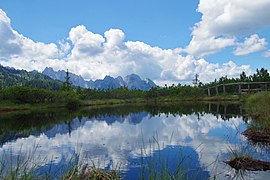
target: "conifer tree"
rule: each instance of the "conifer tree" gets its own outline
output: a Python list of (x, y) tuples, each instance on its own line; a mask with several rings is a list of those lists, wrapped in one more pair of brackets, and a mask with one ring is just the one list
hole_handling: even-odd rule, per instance
[(65, 91), (70, 91), (72, 89), (72, 85), (70, 81), (70, 78), (68, 69), (67, 69), (65, 78), (65, 82), (63, 84), (63, 88), (61, 88)]

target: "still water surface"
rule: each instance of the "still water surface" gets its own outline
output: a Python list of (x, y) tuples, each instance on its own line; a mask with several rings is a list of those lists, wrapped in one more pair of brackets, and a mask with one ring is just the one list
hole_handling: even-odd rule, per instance
[[(69, 112), (61, 110), (47, 112), (15, 113), (0, 115), (0, 156), (6, 168), (14, 167), (19, 156), (21, 160), (31, 157), (31, 163), (38, 165), (34, 173), (42, 175), (49, 172), (54, 177), (60, 177), (64, 164), (71, 164), (78, 160), (80, 164), (94, 165), (99, 168), (110, 170), (120, 169), (121, 175), (124, 179), (141, 179), (142, 172), (147, 177), (149, 168), (158, 170), (165, 169), (173, 173), (181, 163), (181, 170), (186, 172), (185, 176), (194, 179), (207, 179), (215, 176), (219, 179), (228, 179), (242, 176), (238, 174), (222, 161), (229, 160), (232, 155), (231, 150), (236, 150), (240, 152), (247, 152), (260, 159), (269, 161), (269, 148), (256, 146), (248, 142), (241, 134), (247, 127), (250, 119), (244, 118), (242, 109), (237, 105), (180, 104), (173, 105), (149, 106), (137, 105), (83, 109), (76, 112)], [(270, 172), (246, 172), (241, 175), (246, 179), (268, 179)]]

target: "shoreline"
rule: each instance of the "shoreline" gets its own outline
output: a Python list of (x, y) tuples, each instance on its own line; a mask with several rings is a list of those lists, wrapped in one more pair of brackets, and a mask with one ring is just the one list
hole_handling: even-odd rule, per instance
[[(228, 102), (233, 103), (237, 103), (237, 104), (241, 103), (241, 97), (239, 96), (230, 96), (226, 97), (213, 97), (191, 98), (184, 98), (170, 97), (166, 97), (147, 99), (143, 98), (129, 99), (107, 99), (85, 100), (80, 100), (80, 103), (78, 108), (83, 107), (97, 107), (107, 105), (115, 105), (136, 104), (142, 104), (146, 105), (149, 104), (170, 103), (190, 103), (194, 102), (207, 103), (226, 103)], [(0, 102), (0, 114), (11, 113), (13, 112), (35, 110), (45, 109), (58, 108), (67, 108), (65, 103), (55, 102), (57, 103), (45, 103), (29, 104), (25, 104), (15, 103), (7, 101), (8, 102)]]

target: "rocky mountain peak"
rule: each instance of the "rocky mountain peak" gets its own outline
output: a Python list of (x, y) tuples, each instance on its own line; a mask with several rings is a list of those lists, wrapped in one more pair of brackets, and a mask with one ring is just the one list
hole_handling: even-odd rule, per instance
[[(150, 79), (142, 80), (139, 75), (135, 74), (132, 74), (128, 75), (124, 78), (123, 79), (120, 75), (116, 78), (114, 78), (108, 75), (103, 78), (105, 79), (100, 79), (93, 81), (92, 80), (88, 81), (84, 80), (82, 77), (77, 75), (73, 73), (69, 73), (70, 77), (70, 81), (71, 81), (73, 85), (78, 86), (85, 88), (89, 88), (93, 89), (95, 88), (103, 90), (110, 89), (114, 89), (125, 86), (129, 89), (133, 89), (148, 90), (152, 87), (156, 87), (156, 84), (151, 80)], [(55, 71), (50, 67), (46, 67), (42, 73), (54, 79), (64, 82), (66, 74), (64, 70), (60, 71)]]

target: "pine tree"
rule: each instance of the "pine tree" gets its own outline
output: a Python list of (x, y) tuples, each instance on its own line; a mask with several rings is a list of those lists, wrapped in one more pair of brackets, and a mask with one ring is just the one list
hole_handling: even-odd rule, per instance
[(72, 89), (72, 85), (70, 81), (70, 78), (69, 73), (67, 68), (65, 79), (65, 82), (63, 84), (63, 88), (61, 88), (65, 91), (70, 91)]
[(194, 86), (198, 86), (198, 85), (200, 81), (198, 78), (200, 76), (197, 74), (195, 74), (195, 80), (194, 78), (192, 84), (193, 82)]

